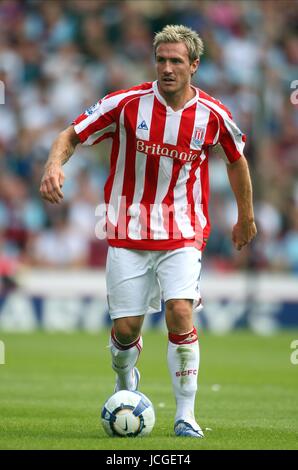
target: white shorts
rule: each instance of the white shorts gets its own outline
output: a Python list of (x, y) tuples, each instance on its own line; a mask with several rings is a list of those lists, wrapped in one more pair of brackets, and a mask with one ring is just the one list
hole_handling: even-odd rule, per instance
[(107, 256), (106, 275), (108, 306), (111, 319), (133, 316), (138, 316), (161, 311), (161, 297), (165, 302), (170, 299), (190, 299), (194, 301), (194, 307), (200, 303), (200, 291), (199, 287), (201, 268), (201, 252), (193, 247), (184, 247), (180, 249), (165, 251), (134, 250), (125, 248), (109, 247)]

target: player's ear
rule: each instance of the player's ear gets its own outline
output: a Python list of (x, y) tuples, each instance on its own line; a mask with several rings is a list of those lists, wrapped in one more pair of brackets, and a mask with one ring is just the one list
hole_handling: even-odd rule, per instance
[(195, 60), (191, 63), (191, 75), (194, 75), (196, 72), (199, 66), (200, 60), (199, 58)]

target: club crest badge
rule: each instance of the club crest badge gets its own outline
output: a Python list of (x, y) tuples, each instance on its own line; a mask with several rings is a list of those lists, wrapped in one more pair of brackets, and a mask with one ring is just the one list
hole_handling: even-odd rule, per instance
[(192, 139), (192, 142), (193, 146), (198, 147), (202, 146), (203, 143), (205, 138), (206, 131), (206, 127), (204, 126), (202, 127), (195, 127)]

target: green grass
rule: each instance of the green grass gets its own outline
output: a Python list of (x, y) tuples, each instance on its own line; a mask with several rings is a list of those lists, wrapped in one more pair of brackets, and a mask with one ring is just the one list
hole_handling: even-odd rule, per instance
[[(108, 333), (104, 332), (98, 335), (79, 333), (70, 335), (37, 333), (24, 335), (1, 334), (6, 347), (6, 365), (0, 365), (0, 449), (144, 449), (152, 450), (227, 449), (298, 449), (298, 367), (290, 363), (290, 344), (293, 339), (298, 339), (298, 330), (269, 337), (259, 337), (244, 331), (223, 336), (201, 335), (201, 369), (199, 378), (200, 386), (196, 407), (197, 418), (202, 428), (212, 428), (205, 432), (206, 439), (175, 438), (173, 432), (173, 420), (175, 408), (166, 360), (167, 337), (159, 332), (145, 332), (144, 337), (144, 349), (138, 365), (141, 372), (141, 391), (150, 397), (156, 409), (156, 426), (149, 437), (133, 439), (107, 438), (101, 426), (99, 417), (102, 404), (111, 393), (114, 385), (114, 374), (110, 368), (110, 359), (107, 347)], [(213, 384), (221, 385), (218, 392), (212, 390)]]

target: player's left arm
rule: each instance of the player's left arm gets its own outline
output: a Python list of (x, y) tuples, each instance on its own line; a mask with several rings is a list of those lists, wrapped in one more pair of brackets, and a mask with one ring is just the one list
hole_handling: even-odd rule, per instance
[(235, 248), (238, 250), (247, 245), (257, 234), (257, 230), (254, 218), (253, 201), (253, 195), (251, 179), (247, 161), (244, 155), (243, 155), (235, 162), (227, 164), (227, 171), (230, 184), (235, 197), (238, 209), (238, 219), (232, 230), (232, 238)]

